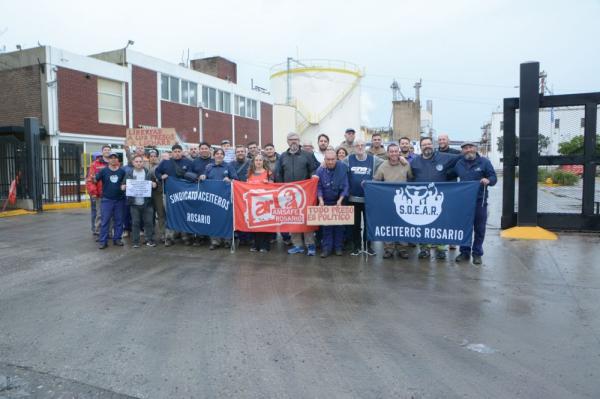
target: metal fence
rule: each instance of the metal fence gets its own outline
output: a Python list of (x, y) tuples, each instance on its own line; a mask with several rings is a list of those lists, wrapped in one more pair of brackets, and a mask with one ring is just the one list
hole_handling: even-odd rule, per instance
[(0, 199), (4, 200), (8, 198), (11, 185), (14, 179), (16, 182), (16, 199), (27, 199), (27, 180), (25, 150), (25, 144), (15, 139), (11, 140), (3, 139), (0, 143)]
[(79, 144), (61, 143), (59, 146), (42, 145), (41, 150), (43, 193), (42, 198), (44, 203), (52, 203), (80, 202), (82, 190), (82, 165), (81, 161), (82, 155), (82, 149)]

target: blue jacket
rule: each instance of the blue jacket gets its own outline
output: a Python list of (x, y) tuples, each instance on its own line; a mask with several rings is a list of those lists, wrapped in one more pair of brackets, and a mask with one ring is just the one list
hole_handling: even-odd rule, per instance
[(235, 170), (239, 180), (244, 182), (247, 181), (249, 167), (252, 161), (251, 159), (245, 159), (244, 161), (240, 162), (236, 159), (229, 163)]
[[(488, 159), (477, 154), (476, 158), (471, 161), (466, 160), (463, 156), (460, 157), (455, 166), (455, 172), (460, 179), (460, 181), (478, 181), (485, 177), (490, 181), (489, 186), (494, 186), (497, 182), (497, 177), (494, 169), (491, 163)], [(483, 199), (485, 187), (481, 184), (478, 194), (478, 202)], [(486, 196), (486, 204), (487, 202), (487, 194)]]
[(212, 163), (208, 165), (205, 170), (205, 174), (207, 179), (216, 180), (222, 180), (226, 177), (233, 180), (233, 179), (237, 180), (238, 178), (235, 168), (228, 163), (223, 162), (219, 164)]
[(413, 175), (413, 181), (420, 182), (445, 182), (451, 180), (454, 167), (460, 156), (435, 151), (431, 159), (425, 159), (420, 155), (416, 156), (410, 163)]
[(324, 201), (327, 205), (337, 202), (340, 196), (347, 197), (349, 192), (348, 167), (342, 161), (337, 161), (336, 164), (335, 169), (330, 170), (325, 167), (318, 167), (316, 174), (319, 178), (317, 189), (318, 197), (323, 197)]
[[(179, 160), (170, 159), (168, 160), (162, 160), (155, 170), (155, 177), (160, 180), (161, 179), (161, 175), (166, 174), (171, 177), (178, 177), (183, 178), (183, 174), (185, 174), (185, 172), (192, 171), (192, 161), (186, 158), (183, 158)], [(178, 175), (175, 166), (174, 167), (174, 162), (180, 167), (183, 172), (179, 177)]]
[(195, 158), (192, 163), (192, 168), (193, 172), (199, 175), (201, 175), (205, 173), (206, 166), (212, 162), (213, 162), (213, 159), (209, 157), (205, 158), (203, 158), (199, 156), (199, 157)]

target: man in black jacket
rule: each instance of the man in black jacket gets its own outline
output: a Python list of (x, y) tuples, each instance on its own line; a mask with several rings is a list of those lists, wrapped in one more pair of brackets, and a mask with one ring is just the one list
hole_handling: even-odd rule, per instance
[[(275, 168), (275, 182), (281, 183), (285, 183), (304, 180), (310, 178), (314, 175), (314, 165), (312, 155), (300, 149), (300, 139), (298, 134), (292, 132), (287, 135), (288, 149), (280, 155)], [(291, 236), (293, 247), (288, 250), (288, 254), (304, 253), (304, 244), (306, 244), (308, 256), (315, 256), (316, 252), (314, 235), (311, 231), (305, 234), (303, 244), (302, 233), (292, 233)]]

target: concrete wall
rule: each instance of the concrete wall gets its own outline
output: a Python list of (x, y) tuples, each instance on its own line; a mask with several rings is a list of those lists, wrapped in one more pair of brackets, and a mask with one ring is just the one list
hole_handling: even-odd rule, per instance
[(420, 110), (420, 105), (411, 100), (405, 100), (401, 101), (393, 101), (393, 132), (394, 140), (396, 141), (401, 137), (405, 136), (411, 138), (411, 140), (418, 140), (420, 136), (421, 123)]

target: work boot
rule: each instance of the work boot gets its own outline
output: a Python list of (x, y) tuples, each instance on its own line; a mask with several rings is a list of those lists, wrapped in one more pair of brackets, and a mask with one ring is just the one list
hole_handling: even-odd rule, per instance
[(482, 258), (481, 256), (473, 255), (473, 264), (477, 265), (481, 265), (482, 263)]
[(393, 253), (391, 251), (385, 250), (384, 255), (383, 253), (383, 258), (385, 259), (389, 259), (393, 258)]
[(326, 250), (325, 250), (321, 253), (320, 257), (322, 258), (326, 258), (330, 255), (330, 251)]
[(117, 246), (124, 246), (124, 243), (120, 240), (116, 240), (115, 242), (114, 240), (114, 245)]
[(304, 253), (304, 248), (301, 246), (294, 246), (288, 250), (288, 254), (295, 254)]
[(342, 256), (343, 254), (343, 250), (340, 248), (335, 250), (335, 255), (338, 256)]
[(444, 250), (436, 250), (436, 259), (439, 260), (445, 260), (446, 258), (446, 251)]
[(409, 255), (407, 251), (402, 249), (398, 251), (398, 254), (401, 259), (408, 259), (409, 257)]
[(465, 262), (469, 262), (470, 260), (470, 255), (466, 253), (461, 253), (455, 258), (455, 262), (458, 263)]

